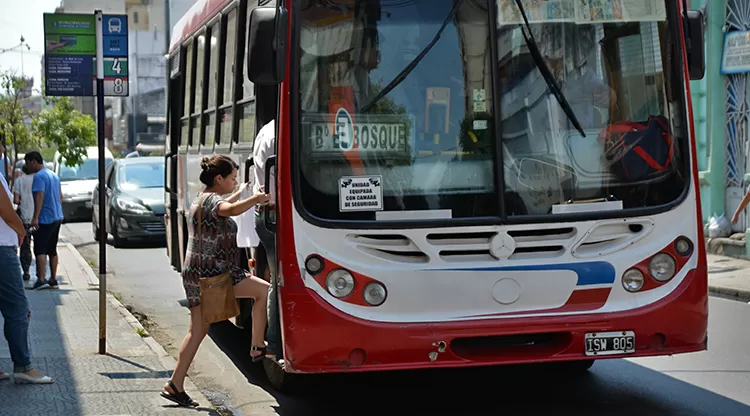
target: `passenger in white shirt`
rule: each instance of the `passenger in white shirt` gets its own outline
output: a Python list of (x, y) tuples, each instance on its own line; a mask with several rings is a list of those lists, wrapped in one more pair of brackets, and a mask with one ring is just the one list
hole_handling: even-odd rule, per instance
[(266, 335), (267, 344), (267, 356), (271, 358), (275, 357), (279, 359), (283, 357), (277, 289), (276, 250), (276, 242), (275, 235), (266, 228), (263, 214), (266, 213), (270, 216), (275, 215), (275, 175), (271, 174), (270, 179), (270, 184), (265, 184), (266, 166), (267, 159), (275, 154), (275, 124), (273, 120), (261, 128), (254, 142), (253, 159), (254, 193), (260, 192), (261, 186), (270, 197), (269, 204), (257, 207), (255, 221), (256, 231), (261, 243), (256, 251), (256, 257), (262, 257), (265, 251), (265, 263), (262, 258), (256, 258), (256, 271), (259, 276), (263, 276), (265, 271), (261, 265), (267, 265), (270, 272), (270, 281), (268, 305), (268, 327)]
[(29, 270), (32, 259), (29, 231), (34, 214), (35, 204), (32, 188), (34, 173), (30, 172), (25, 165), (22, 168), (23, 175), (16, 179), (13, 188), (14, 200), (18, 207), (18, 213), (27, 233), (20, 247), (20, 258), (23, 275), (23, 280), (30, 280)]
[[(9, 187), (4, 175), (0, 175), (0, 271), (0, 287), (0, 311), (4, 320), (4, 332), (9, 348), (11, 359), (14, 364), (13, 376), (15, 383), (46, 384), (52, 383), (52, 379), (42, 374), (32, 366), (28, 336), (29, 322), (29, 307), (25, 292), (19, 259), (16, 251), (19, 244), (24, 238), (26, 234), (21, 220), (13, 209)], [(0, 370), (0, 380), (6, 380), (12, 377)]]

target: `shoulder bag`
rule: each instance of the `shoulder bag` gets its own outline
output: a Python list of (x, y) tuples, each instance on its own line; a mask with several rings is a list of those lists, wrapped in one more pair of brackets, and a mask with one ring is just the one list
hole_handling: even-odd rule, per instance
[[(229, 252), (228, 247), (225, 247), (225, 258), (227, 271), (219, 275), (205, 278), (199, 278), (201, 310), (203, 321), (208, 324), (214, 323), (230, 319), (236, 317), (240, 312), (239, 306), (234, 293), (233, 279), (229, 271), (230, 266), (229, 259)], [(201, 234), (202, 226), (202, 217), (203, 207), (206, 197), (203, 197), (199, 203), (198, 212), (198, 224), (197, 228), (198, 248), (199, 252), (202, 253), (202, 238)], [(224, 217), (224, 239), (226, 239), (227, 223), (227, 219)]]

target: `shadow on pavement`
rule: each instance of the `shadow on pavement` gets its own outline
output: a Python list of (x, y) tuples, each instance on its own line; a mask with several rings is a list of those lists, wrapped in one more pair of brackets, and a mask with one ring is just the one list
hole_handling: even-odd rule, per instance
[(252, 384), (258, 385), (275, 397), (280, 406), (274, 410), (280, 415), (307, 415), (318, 414), (335, 415), (429, 414), (518, 414), (637, 415), (685, 414), (689, 415), (750, 414), (750, 407), (731, 399), (626, 360), (606, 360), (595, 363), (590, 372), (576, 375), (555, 370), (545, 365), (515, 365), (485, 368), (386, 372), (363, 374), (306, 375), (301, 379), (302, 385), (295, 396), (281, 394), (269, 385), (261, 366), (252, 364), (246, 347), (250, 341), (249, 331), (238, 329), (228, 321), (212, 325), (209, 335)]
[[(145, 238), (143, 239), (138, 239), (130, 240), (116, 248), (121, 249), (132, 250), (139, 249), (143, 249), (166, 248), (166, 238)], [(114, 247), (113, 239), (109, 236), (107, 244)], [(98, 245), (98, 241), (94, 243)]]

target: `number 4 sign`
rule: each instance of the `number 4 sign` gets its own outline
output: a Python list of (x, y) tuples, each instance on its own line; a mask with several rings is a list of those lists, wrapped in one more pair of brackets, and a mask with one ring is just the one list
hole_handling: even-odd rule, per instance
[(128, 78), (129, 74), (128, 57), (128, 19), (126, 15), (102, 15), (102, 31), (104, 47), (103, 49), (104, 73), (104, 96), (128, 96)]

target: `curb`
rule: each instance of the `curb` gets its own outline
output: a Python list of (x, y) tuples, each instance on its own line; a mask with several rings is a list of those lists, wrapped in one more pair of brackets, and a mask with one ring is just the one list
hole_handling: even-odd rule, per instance
[(82, 256), (78, 250), (70, 243), (66, 237), (61, 236), (60, 240), (66, 247), (74, 256), (78, 262), (86, 277), (87, 283), (91, 286), (99, 286), (99, 280), (91, 267), (88, 263)]
[[(111, 294), (107, 292), (106, 297), (109, 302), (131, 326), (136, 332), (144, 334), (141, 338), (156, 355), (161, 365), (168, 371), (174, 368), (176, 364), (176, 360), (170, 355), (166, 351), (151, 335), (125, 306)], [(76, 248), (70, 243), (66, 237), (60, 236), (60, 240), (74, 256), (86, 276), (89, 286), (99, 288), (99, 280), (91, 267)], [(200, 390), (193, 382), (189, 375), (184, 380), (185, 387), (195, 391), (201, 395), (197, 399), (205, 403), (212, 403)]]
[(709, 285), (709, 293), (719, 295), (730, 297), (734, 298), (738, 300), (747, 302), (750, 301), (750, 290), (732, 288), (723, 286), (719, 286)]

